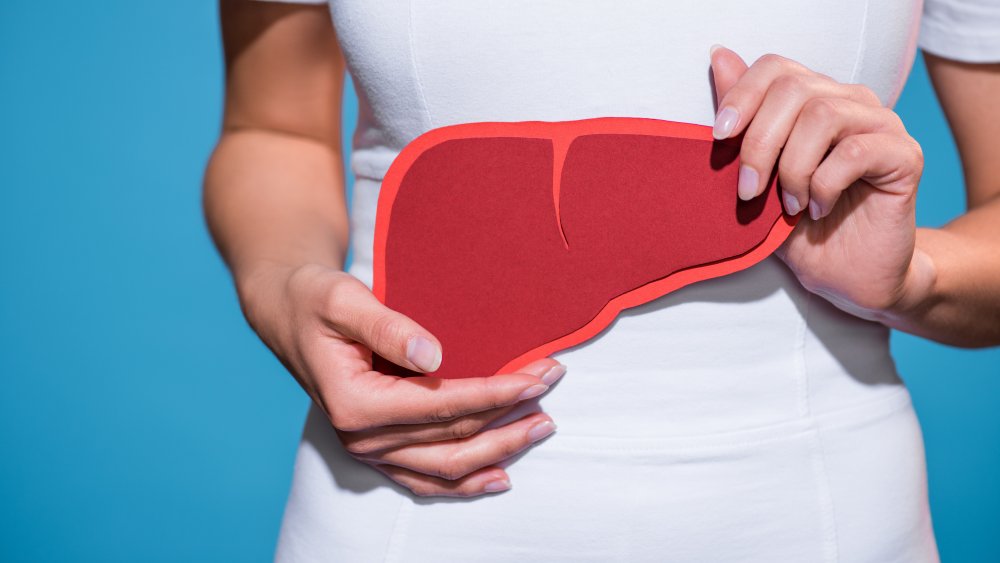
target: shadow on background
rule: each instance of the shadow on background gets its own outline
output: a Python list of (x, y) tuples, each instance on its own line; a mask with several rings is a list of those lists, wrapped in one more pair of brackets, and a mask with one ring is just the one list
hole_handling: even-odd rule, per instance
[[(221, 57), (214, 3), (202, 1), (88, 3), (8, 1), (0, 5), (0, 255), (0, 561), (267, 561), (271, 556), (308, 400), (244, 324), (227, 273), (210, 244), (200, 212), (200, 175), (218, 131), (221, 103)], [(961, 351), (896, 333), (893, 342), (900, 371), (910, 386), (926, 436), (933, 515), (943, 559), (962, 562), (1000, 560), (1000, 380), (1000, 350)], [(918, 206), (920, 224), (940, 225), (963, 210), (961, 171), (951, 139), (919, 59), (897, 109), (928, 157)], [(345, 111), (345, 139), (349, 141), (356, 117), (356, 100), (350, 88)]]

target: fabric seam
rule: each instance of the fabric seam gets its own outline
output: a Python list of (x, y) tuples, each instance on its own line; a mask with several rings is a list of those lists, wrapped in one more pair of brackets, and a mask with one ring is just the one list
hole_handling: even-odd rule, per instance
[(408, 532), (410, 518), (413, 504), (410, 498), (404, 494), (401, 497), (399, 506), (392, 527), (383, 560), (383, 563), (389, 563), (400, 560), (398, 555), (402, 549), (403, 544)]
[(867, 44), (866, 40), (868, 28), (868, 23), (870, 8), (870, 0), (865, 0), (863, 18), (861, 24), (861, 28), (859, 41), (855, 64), (851, 74), (850, 83), (856, 83), (857, 77)]
[(812, 412), (809, 394), (808, 362), (805, 349), (808, 336), (808, 322), (815, 297), (806, 290), (801, 321), (797, 353), (798, 359), (796, 367), (800, 370), (804, 389), (803, 406), (805, 412), (804, 416), (809, 422), (809, 426), (812, 430), (810, 454), (817, 486), (817, 499), (821, 516), (823, 540), (823, 553), (825, 561), (839, 561), (839, 547), (835, 505), (832, 493), (822, 435), (822, 429)]
[(797, 379), (798, 406), (798, 414), (803, 417), (811, 415), (811, 404), (809, 398), (809, 389), (808, 372), (806, 368), (806, 362), (805, 351), (808, 328), (808, 320), (812, 304), (812, 293), (804, 291), (805, 297), (802, 303), (803, 310), (797, 327), (795, 347), (795, 361), (794, 372)]
[(408, 42), (410, 54), (410, 61), (419, 98), (423, 106), (423, 112), (426, 118), (425, 131), (432, 128), (433, 121), (426, 98), (425, 91), (420, 74), (416, 54), (416, 45), (414, 40), (413, 11), (413, 0), (409, 0), (407, 14), (408, 19), (407, 26)]
[(823, 516), (824, 553), (826, 560), (835, 562), (839, 560), (838, 532), (837, 527), (835, 504), (833, 499), (826, 461), (825, 449), (823, 445), (822, 430), (814, 424), (814, 432), (812, 436), (814, 469), (818, 486), (818, 500), (821, 512)]

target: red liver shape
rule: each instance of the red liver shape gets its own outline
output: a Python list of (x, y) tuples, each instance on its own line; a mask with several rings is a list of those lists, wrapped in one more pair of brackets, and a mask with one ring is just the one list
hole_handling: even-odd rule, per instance
[[(713, 142), (710, 127), (645, 118), (600, 118), (561, 122), (469, 123), (431, 130), (404, 147), (382, 182), (375, 228), (373, 292), (384, 304), (418, 321), (443, 343), (443, 363), (433, 375), (446, 378), (481, 376), (507, 372), (597, 335), (623, 309), (647, 302), (685, 285), (744, 269), (767, 257), (789, 234), (796, 219), (783, 214), (776, 182), (773, 176), (765, 194), (748, 203), (737, 199), (738, 141)], [(413, 374), (376, 356), (375, 369), (384, 373)]]

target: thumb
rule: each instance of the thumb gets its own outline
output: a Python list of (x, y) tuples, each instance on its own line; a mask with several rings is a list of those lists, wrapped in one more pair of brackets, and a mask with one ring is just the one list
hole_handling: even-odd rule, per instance
[(335, 329), (349, 339), (359, 342), (379, 356), (399, 366), (418, 372), (432, 372), (439, 368), (442, 358), (441, 345), (437, 338), (410, 317), (384, 306), (362, 282), (341, 284), (338, 301), (345, 305), (328, 313)]
[(717, 44), (712, 46), (710, 53), (712, 72), (716, 95), (717, 108), (727, 93), (737, 82), (747, 70), (748, 66), (738, 54), (723, 46)]

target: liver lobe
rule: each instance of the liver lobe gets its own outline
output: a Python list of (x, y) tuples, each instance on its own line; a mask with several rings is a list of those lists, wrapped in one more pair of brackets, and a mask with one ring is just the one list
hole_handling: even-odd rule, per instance
[[(376, 242), (377, 295), (389, 307), (413, 318), (442, 341), (443, 363), (434, 375), (449, 378), (491, 375), (585, 340), (606, 326), (617, 312), (597, 318), (612, 300), (679, 272), (743, 255), (766, 240), (783, 214), (773, 178), (765, 195), (744, 203), (736, 195), (738, 144), (667, 135), (594, 132), (566, 138), (553, 129), (553, 138), (504, 136), (447, 138), (423, 150), (403, 173), (392, 197), (381, 197), (378, 229), (384, 229), (384, 249)], [(414, 374), (376, 356), (375, 370), (402, 375)], [(646, 302), (664, 292), (642, 298)]]

